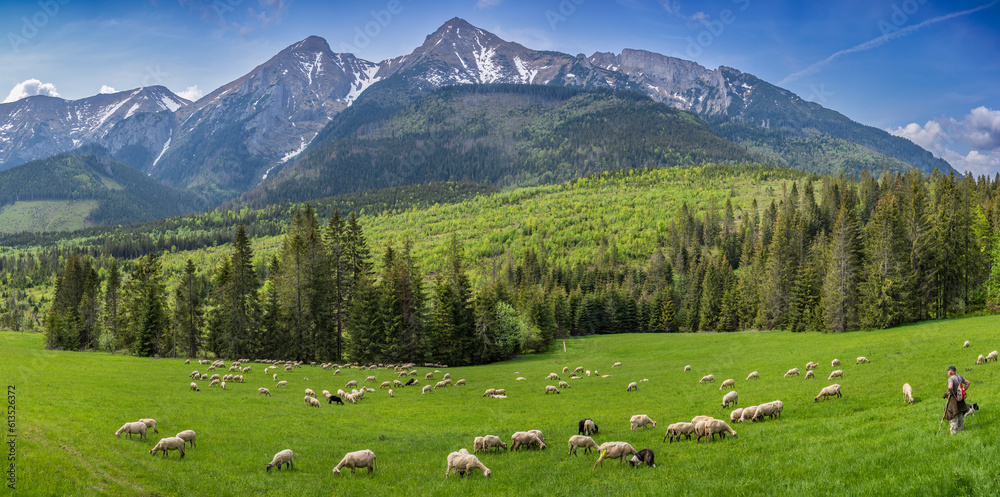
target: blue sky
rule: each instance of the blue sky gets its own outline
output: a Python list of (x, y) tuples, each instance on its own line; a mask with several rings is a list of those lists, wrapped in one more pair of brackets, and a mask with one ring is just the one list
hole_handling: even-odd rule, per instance
[(726, 65), (748, 72), (866, 124), (906, 136), (959, 168), (979, 173), (1000, 172), (1000, 2), (996, 0), (966, 1), (903, 0), (842, 0), (835, 2), (740, 0), (461, 0), (306, 1), (302, 0), (186, 0), (122, 1), (50, 0), (15, 2), (0, 0), (0, 97), (47, 93), (74, 100), (106, 91), (161, 84), (184, 96), (197, 97), (245, 74), (287, 46), (312, 34), (326, 38), (334, 51), (349, 51), (372, 62), (408, 53), (448, 19), (458, 16), (505, 39), (536, 49), (556, 50), (573, 54), (639, 48), (695, 61), (710, 68)]

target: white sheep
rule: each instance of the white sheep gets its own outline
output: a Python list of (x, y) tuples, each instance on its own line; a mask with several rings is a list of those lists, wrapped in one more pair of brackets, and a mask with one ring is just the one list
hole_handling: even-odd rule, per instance
[(175, 436), (184, 440), (190, 443), (193, 449), (196, 445), (196, 433), (192, 430), (185, 430), (178, 433)]
[(220, 385), (222, 390), (225, 390), (226, 388), (226, 381), (222, 381)]
[(455, 382), (456, 387), (457, 386), (462, 385), (466, 385), (466, 380), (464, 379), (460, 379)]
[(696, 443), (704, 436), (707, 443), (713, 439), (715, 434), (719, 434), (721, 438), (725, 438), (726, 432), (736, 438), (738, 433), (730, 427), (724, 420), (713, 419), (708, 421), (703, 422), (696, 426), (696, 432), (698, 433)]
[(726, 394), (723, 398), (722, 408), (727, 408), (730, 404), (734, 405), (734, 406), (738, 404), (738, 393), (735, 391), (731, 391)]
[(352, 380), (348, 382), (347, 382), (344, 388), (357, 387), (357, 383), (358, 384), (356, 380)]
[(554, 386), (548, 384), (545, 388), (545, 394), (553, 393), (558, 394), (560, 393), (558, 389)]
[(430, 372), (425, 375), (425, 379), (427, 379), (428, 380), (433, 378), (433, 372)]
[(742, 421), (742, 415), (743, 409), (741, 408), (737, 408), (731, 412), (730, 417), (731, 422), (736, 423), (738, 423)]
[(684, 368), (685, 373), (686, 372), (691, 371), (691, 367), (690, 365), (686, 365)]
[(596, 443), (591, 437), (583, 435), (572, 435), (568, 441), (569, 453), (575, 455), (578, 448), (585, 448), (585, 456), (592, 449), (598, 449), (598, 445)]
[(748, 406), (750, 407), (745, 407), (742, 413), (741, 418), (742, 421), (752, 421), (753, 417), (756, 412), (757, 406)]
[(570, 385), (566, 382), (564, 381), (560, 381), (558, 385), (558, 388), (566, 388), (566, 389), (570, 388)]
[(970, 345), (970, 341), (965, 341), (963, 347), (964, 348), (968, 348)]
[(290, 469), (294, 467), (293, 460), (293, 452), (289, 449), (285, 449), (275, 454), (271, 462), (266, 464), (266, 471), (270, 471), (271, 467), (276, 467), (280, 470), (283, 464)]
[(799, 375), (800, 373), (798, 368), (793, 368), (789, 370), (788, 371), (784, 376), (785, 377), (792, 375)]
[(821, 398), (827, 399), (826, 398), (831, 396), (842, 397), (839, 384), (834, 384), (823, 388), (819, 394), (814, 398), (814, 402), (819, 402), (817, 401)]
[(122, 433), (127, 434), (130, 439), (132, 434), (140, 434), (140, 440), (146, 440), (147, 425), (140, 421), (138, 422), (127, 422), (115, 432), (115, 436), (119, 438)]
[(586, 371), (586, 376), (589, 376), (587, 377), (591, 376), (591, 371), (589, 370)]
[(558, 374), (553, 372), (548, 375), (546, 379), (549, 380), (559, 380), (561, 379)]
[(912, 405), (914, 403), (912, 387), (908, 383), (904, 383), (902, 390), (904, 396), (904, 400)]
[(276, 387), (288, 387), (288, 382), (284, 380), (280, 381), (276, 384)]
[(277, 375), (275, 372), (272, 377), (273, 382), (274, 381), (277, 381)]
[(516, 451), (522, 446), (529, 448), (536, 445), (540, 450), (545, 450), (545, 444), (541, 438), (530, 432), (516, 432), (511, 436), (512, 442), (511, 450)]
[(857, 364), (864, 363), (868, 363), (870, 362), (866, 357), (862, 356), (861, 356), (857, 358), (856, 363)]
[(633, 431), (638, 427), (645, 427), (651, 425), (654, 429), (656, 426), (656, 422), (651, 419), (648, 415), (644, 414), (638, 414), (632, 416), (630, 420), (631, 431)]
[(213, 379), (210, 384), (209, 387), (220, 385), (220, 379)]
[(422, 394), (433, 393), (433, 389), (431, 385), (425, 385), (422, 390)]
[(474, 437), (474, 443), (473, 445), (474, 449), (473, 453), (486, 452), (485, 437), (480, 436)]
[(394, 397), (393, 389), (390, 388), (388, 391), (388, 393), (390, 397)]
[(746, 380), (755, 379), (759, 379), (759, 375), (758, 371), (754, 371), (750, 373), (746, 379)]
[(815, 378), (815, 375), (813, 370), (808, 370), (805, 376), (805, 379)]
[(976, 364), (979, 365), (985, 364), (986, 360), (984, 356), (980, 354), (977, 359)]
[[(385, 388), (389, 388), (393, 386), (392, 382), (388, 381), (385, 381), (381, 383), (379, 388), (381, 389)], [(397, 379), (397, 383), (399, 383)]]
[(542, 442), (546, 442), (546, 440), (543, 434), (540, 430), (535, 429), (533, 430), (528, 430), (527, 433), (530, 433), (534, 435), (539, 438)]
[(475, 455), (466, 453), (465, 454), (452, 452), (448, 457), (448, 466), (446, 472), (446, 478), (454, 468), (457, 473), (464, 473), (467, 478), (475, 468), (482, 471), (483, 475), (488, 478), (493, 474), (490, 469), (485, 466)]
[(705, 376), (699, 381), (699, 383), (710, 382), (714, 382), (715, 378), (714, 379), (714, 375), (710, 374)]
[(304, 401), (307, 406), (320, 407), (321, 407), (321, 403), (314, 397), (312, 397), (307, 395), (305, 396), (304, 397)]
[(603, 467), (602, 461), (605, 459), (619, 459), (619, 464), (627, 456), (631, 456), (636, 454), (636, 450), (627, 442), (605, 442), (598, 447), (598, 451), (600, 452), (600, 456), (595, 463), (593, 468), (596, 468), (599, 463)]
[(484, 392), (483, 397), (488, 397), (494, 395), (496, 391), (494, 388), (489, 388)]
[(820, 364), (810, 361), (806, 363), (806, 370), (811, 370), (817, 368), (819, 365)]
[(831, 367), (836, 367), (840, 365), (841, 364), (839, 360), (839, 359), (834, 358), (831, 362)]
[(735, 380), (730, 378), (723, 381), (720, 386), (720, 391), (724, 389), (726, 387), (730, 387), (735, 388)]
[(366, 382), (376, 382), (377, 380), (375, 376), (369, 376), (363, 381)]
[(667, 431), (663, 439), (665, 441), (669, 435), (671, 444), (675, 438), (679, 440), (681, 436), (686, 436), (689, 441), (694, 433), (695, 426), (693, 423), (683, 422), (678, 423), (674, 423), (668, 426)]
[(158, 433), (157, 427), (157, 423), (155, 419), (147, 418), (143, 418), (138, 421), (144, 423), (147, 427), (148, 428), (152, 428), (154, 432), (154, 433)]
[(562, 371), (564, 374), (569, 372), (569, 370), (568, 366), (564, 366), (562, 370)]
[(839, 370), (832, 371), (827, 380), (830, 380), (836, 377), (843, 377), (843, 370)]
[(990, 360), (997, 361), (999, 352), (995, 350), (995, 351), (990, 352), (986, 357), (986, 361), (989, 362)]
[(258, 389), (259, 395), (265, 395), (269, 397), (271, 397), (271, 393), (270, 393), (269, 389), (261, 387), (261, 388)]
[(762, 420), (766, 417), (772, 420), (777, 414), (777, 406), (772, 402), (758, 405), (755, 413), (752, 419), (754, 421)]
[(622, 365), (622, 363), (620, 362), (615, 362), (612, 366), (612, 368), (621, 367)]
[(191, 382), (190, 385), (190, 389), (194, 391), (200, 391), (199, 387), (196, 382)]
[(376, 455), (370, 450), (366, 449), (347, 453), (344, 457), (333, 470), (333, 474), (340, 474), (341, 468), (351, 468), (352, 475), (355, 473), (356, 468), (367, 467), (369, 475), (376, 469)]
[(435, 384), (434, 389), (447, 387), (447, 385), (445, 381), (440, 381)]
[(494, 393), (497, 395), (505, 395), (506, 393), (505, 389), (496, 389)]
[(508, 445), (504, 442), (497, 436), (493, 435), (487, 435), (483, 437), (484, 441), (484, 446), (487, 452), (488, 452), (495, 447), (498, 453), (502, 449), (508, 449)]
[(638, 384), (637, 386), (637, 382), (632, 382), (628, 384), (626, 391), (637, 390)]
[(178, 450), (182, 459), (185, 454), (184, 449), (186, 442), (183, 438), (175, 437), (165, 437), (159, 441), (150, 452), (150, 454), (155, 456), (158, 451), (162, 451), (165, 457), (167, 456), (169, 450)]

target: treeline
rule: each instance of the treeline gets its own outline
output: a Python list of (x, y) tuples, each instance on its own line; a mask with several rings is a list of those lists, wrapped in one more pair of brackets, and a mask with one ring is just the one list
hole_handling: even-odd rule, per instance
[(938, 173), (926, 177), (915, 171), (859, 178), (805, 176), (785, 183), (780, 199), (763, 206), (709, 205), (702, 215), (684, 203), (646, 262), (631, 263), (619, 256), (615, 238), (603, 238), (594, 261), (567, 266), (551, 260), (544, 242), (515, 258), (511, 253), (481, 270), (479, 285), (470, 284), (468, 265), (455, 235), (432, 273), (415, 258), (410, 240), (399, 246), (388, 244), (376, 263), (354, 214), (345, 221), (336, 211), (324, 227), (310, 206), (296, 211), (277, 255), (256, 265), (245, 228), (237, 227), (231, 256), (211, 272), (198, 272), (190, 261), (178, 287), (167, 292), (155, 253), (138, 260), (124, 284), (113, 263), (97, 273), (89, 257), (70, 255), (60, 278), (46, 327), (50, 347), (128, 349), (140, 355), (199, 355), (207, 351), (222, 356), (371, 362), (422, 361), (462, 365), (502, 360), (523, 351), (544, 350), (555, 338), (596, 333), (764, 330), (776, 329), (838, 331), (884, 328), (910, 322), (997, 311), (1000, 293), (1000, 180)]

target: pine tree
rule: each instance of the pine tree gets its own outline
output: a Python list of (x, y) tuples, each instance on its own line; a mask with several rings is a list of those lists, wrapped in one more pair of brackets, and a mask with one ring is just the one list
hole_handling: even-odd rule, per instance
[(233, 243), (233, 252), (231, 258), (231, 272), (226, 295), (226, 305), (231, 328), (225, 347), (226, 356), (234, 358), (244, 357), (253, 352), (252, 337), (256, 335), (255, 325), (259, 321), (257, 292), (258, 286), (255, 271), (253, 265), (253, 252), (244, 226), (241, 222), (237, 228)]
[(104, 302), (104, 327), (107, 332), (111, 334), (113, 344), (112, 349), (121, 346), (121, 339), (119, 327), (119, 311), (121, 280), (121, 274), (116, 259), (112, 257), (109, 262), (107, 273), (108, 275), (105, 283)]
[(160, 338), (170, 330), (170, 324), (166, 302), (166, 287), (163, 281), (162, 267), (158, 255), (154, 252), (137, 260), (135, 268), (124, 287), (124, 295), (126, 319), (125, 324), (134, 340), (131, 347), (134, 355), (147, 357), (160, 353)]
[(902, 321), (904, 304), (902, 298), (904, 247), (903, 227), (900, 223), (898, 198), (892, 195), (888, 195), (881, 198), (871, 214), (870, 221), (864, 228), (865, 255), (861, 273), (859, 292), (859, 324), (864, 329), (882, 329), (894, 326)]
[(178, 332), (183, 343), (183, 349), (189, 357), (196, 357), (201, 346), (204, 311), (200, 287), (200, 282), (197, 276), (193, 260), (188, 258), (180, 283), (174, 292), (174, 327)]
[(860, 263), (860, 243), (858, 229), (850, 202), (845, 197), (833, 225), (834, 230), (830, 242), (830, 258), (823, 284), (822, 304), (826, 329), (837, 332), (855, 328), (857, 324), (857, 286)]

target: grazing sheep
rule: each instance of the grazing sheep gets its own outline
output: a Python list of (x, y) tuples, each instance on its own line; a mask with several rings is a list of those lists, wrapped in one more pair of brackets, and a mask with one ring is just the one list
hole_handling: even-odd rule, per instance
[(183, 364), (188, 364), (190, 363), (190, 359), (186, 359), (185, 363)]
[(986, 361), (989, 362), (990, 360), (997, 361), (999, 352), (995, 350), (995, 351), (990, 352), (986, 357)]
[(384, 388), (389, 388), (394, 385), (389, 381), (385, 381), (381, 383), (379, 388), (381, 389)]
[(579, 421), (579, 427), (578, 434), (582, 434), (586, 435), (597, 434), (599, 430), (597, 425), (595, 423), (591, 418), (584, 418)]
[(444, 381), (440, 381), (435, 384), (434, 389), (441, 388), (443, 388), (447, 386), (447, 383)]
[(772, 402), (759, 405), (752, 419), (754, 422), (759, 420), (763, 421), (766, 416), (769, 419), (773, 419), (777, 414), (777, 405)]
[(741, 418), (741, 421), (752, 421), (753, 417), (756, 412), (757, 406), (750, 406), (744, 408)]
[(810, 370), (817, 368), (820, 365), (817, 363), (813, 362), (809, 361), (811, 362), (807, 362), (806, 367), (805, 367), (807, 371)]
[(353, 475), (356, 468), (367, 467), (369, 474), (373, 472), (376, 466), (376, 455), (370, 450), (366, 449), (347, 453), (344, 457), (333, 470), (333, 474), (340, 474), (340, 469), (346, 467), (351, 469)]
[(839, 360), (839, 359), (834, 358), (831, 362), (831, 367), (836, 367), (840, 365), (841, 364)]
[(199, 371), (195, 370), (188, 376), (192, 378), (193, 379), (200, 379), (201, 374)]
[(684, 368), (685, 373), (686, 372), (691, 371), (691, 367), (690, 365), (686, 365)]
[(758, 371), (754, 371), (750, 373), (746, 379), (746, 380), (755, 379), (759, 379), (759, 376)]
[(312, 397), (307, 395), (305, 396), (304, 397), (304, 401), (307, 406), (321, 407), (321, 405), (319, 401), (314, 397)]
[(815, 375), (813, 370), (808, 370), (805, 376), (805, 379), (815, 378)]
[(409, 379), (408, 382), (405, 383), (405, 386), (418, 385), (419, 385), (419, 383), (417, 379)]
[(836, 377), (843, 377), (843, 370), (837, 370), (833, 371), (828, 378), (828, 380), (830, 380)]
[(158, 451), (162, 451), (165, 458), (167, 456), (169, 450), (178, 450), (182, 459), (185, 454), (184, 449), (186, 442), (183, 438), (175, 437), (165, 437), (158, 442), (150, 452), (151, 455), (155, 456)]
[(390, 388), (388, 391), (388, 393), (390, 397), (394, 397), (393, 390)]
[(963, 347), (964, 348), (968, 348), (970, 345), (970, 341), (965, 341)]
[(431, 385), (425, 385), (422, 390), (422, 394), (433, 393), (433, 389)]
[(196, 382), (191, 382), (190, 385), (190, 389), (194, 391), (198, 391), (200, 390), (199, 387)]
[(258, 389), (259, 395), (265, 395), (269, 397), (271, 397), (271, 395), (270, 391), (266, 388), (261, 387), (261, 388)]
[(464, 379), (460, 379), (454, 384), (457, 386), (462, 385), (466, 385), (466, 380)]
[(495, 394), (496, 390), (492, 388), (489, 388), (484, 392), (483, 397), (486, 397), (491, 396)]
[(714, 382), (715, 378), (714, 379), (714, 375), (710, 374), (705, 376), (699, 381), (699, 383), (710, 382)]
[(576, 373), (580, 373), (584, 371), (584, 367), (583, 366), (579, 366), (575, 368), (574, 372)]
[(505, 389), (496, 389), (494, 393), (497, 395), (505, 395), (506, 393)]
[(637, 452), (632, 458), (629, 462), (634, 467), (638, 467), (645, 463), (649, 467), (655, 467), (654, 457), (655, 458), (653, 451), (650, 449), (646, 448)]
[(626, 442), (605, 442), (598, 447), (598, 451), (600, 452), (600, 456), (595, 463), (593, 468), (596, 468), (599, 464), (603, 467), (602, 461), (605, 459), (619, 459), (619, 464), (627, 456), (635, 455), (636, 451), (631, 445)]
[(508, 445), (504, 442), (497, 436), (493, 435), (487, 435), (483, 437), (484, 441), (484, 445), (487, 452), (494, 448), (499, 452), (501, 448), (504, 449), (508, 449)]
[(485, 437), (479, 436), (474, 438), (474, 443), (473, 445), (474, 449), (473, 453), (476, 454), (480, 452), (486, 452)]
[(527, 433), (530, 433), (534, 435), (539, 438), (542, 442), (546, 442), (546, 440), (543, 434), (540, 430), (528, 430)]
[(560, 381), (558, 385), (558, 388), (566, 388), (566, 389), (570, 388), (570, 385), (566, 382), (564, 381)]
[(315, 398), (317, 397), (316, 393), (311, 389), (310, 388), (306, 388), (305, 391), (305, 395)]
[(392, 386), (401, 388), (405, 386), (403, 384), (402, 382), (398, 380), (394, 380)]
[(277, 375), (275, 372), (272, 376), (272, 380), (275, 381), (277, 381)]
[(138, 421), (144, 423), (147, 427), (148, 428), (152, 428), (154, 432), (154, 433), (158, 433), (158, 431), (156, 425), (157, 424), (155, 419), (147, 418), (143, 418), (145, 419), (141, 419)]
[(140, 434), (140, 440), (146, 440), (147, 427), (146, 423), (141, 422), (129, 422), (125, 424), (115, 432), (115, 436), (119, 438), (122, 433), (127, 434), (130, 439), (132, 434)]
[(466, 478), (471, 474), (472, 470), (477, 469), (481, 470), (484, 476), (488, 478), (493, 474), (474, 454), (465, 454), (453, 452), (448, 457), (448, 466), (446, 472), (446, 478), (454, 468), (457, 474), (464, 474)]
[(221, 380), (221, 375), (219, 374), (214, 374), (209, 378), (212, 380)]
[(868, 363), (870, 362), (866, 357), (862, 356), (861, 356), (857, 358), (856, 363), (857, 364), (864, 363)]
[(590, 449), (598, 449), (598, 445), (596, 443), (591, 437), (582, 435), (575, 435), (570, 437), (568, 442), (569, 450), (569, 454), (577, 455), (576, 454), (577, 449), (581, 447), (585, 449), (585, 455), (589, 453)]
[(823, 388), (819, 394), (814, 398), (814, 402), (818, 402), (819, 398), (826, 398), (831, 396), (842, 397), (839, 384), (834, 384), (827, 387)]
[(692, 424), (696, 424), (701, 421), (705, 421), (713, 419), (715, 419), (714, 417), (705, 415), (701, 415), (693, 417), (691, 422)]
[(363, 381), (366, 382), (376, 382), (377, 380), (375, 376), (369, 376)]
[(735, 380), (733, 379), (725, 379), (720, 386), (720, 391), (724, 389), (726, 387), (730, 387), (735, 388)]
[(586, 371), (586, 376), (589, 376), (587, 377), (591, 376), (591, 371), (589, 370)]
[(548, 384), (545, 388), (545, 393), (546, 395), (550, 393), (551, 392), (556, 394), (560, 393), (558, 389), (554, 386)]
[[(340, 405), (344, 405), (343, 401), (342, 400), (342, 396), (332, 395), (328, 398), (328, 404), (331, 404), (335, 402)], [(344, 396), (346, 397), (346, 393)]]
[(269, 472), (272, 467), (276, 467), (280, 470), (283, 464), (289, 469), (293, 468), (293, 452), (289, 449), (285, 449), (275, 454), (271, 462), (266, 464), (266, 471)]
[(553, 372), (548, 375), (546, 379), (549, 380), (559, 380), (561, 379), (558, 374), (557, 374)]
[(356, 380), (352, 380), (348, 382), (347, 382), (344, 388), (357, 387), (358, 384)]
[(514, 380), (519, 381), (525, 381), (528, 379), (523, 377), (522, 377), (518, 377)]
[(564, 366), (564, 369), (563, 367), (562, 371), (564, 374), (569, 372), (569, 370), (568, 366)]
[(179, 432), (175, 437), (180, 438), (185, 441), (190, 443), (193, 449), (196, 445), (196, 433), (192, 430), (187, 430)]
[(219, 379), (215, 379), (213, 380), (212, 380), (209, 386), (210, 387), (220, 385), (220, 381)]
[(771, 403), (774, 408), (772, 414), (772, 418), (780, 418), (781, 414), (783, 410), (783, 404), (780, 400), (776, 400), (771, 402)]
[(706, 438), (706, 443), (714, 439), (714, 435), (718, 433), (721, 438), (725, 438), (726, 432), (736, 438), (738, 433), (734, 430), (723, 420), (714, 419), (703, 422), (705, 424), (699, 424), (701, 431), (696, 428), (698, 434), (696, 442), (700, 441), (703, 436)]
[(637, 386), (637, 382), (632, 382), (628, 384), (626, 391), (637, 390), (638, 384)]
[(433, 372), (430, 372), (425, 375), (425, 379), (429, 380), (433, 378)]
[(914, 402), (913, 395), (912, 387), (908, 383), (904, 383), (902, 389), (904, 397), (904, 401), (905, 401), (911, 404)]
[(612, 366), (612, 368), (621, 367), (622, 365), (622, 363), (620, 362), (615, 362)]
[(447, 380), (451, 378), (451, 377), (450, 373), (445, 373), (443, 377), (443, 379)]
[(674, 423), (668, 426), (666, 434), (664, 436), (663, 440), (666, 440), (669, 435), (671, 444), (674, 439), (680, 440), (680, 436), (686, 436), (689, 441), (694, 433), (695, 425), (692, 423), (680, 422), (678, 423)]
[(542, 450), (545, 450), (545, 445), (542, 439), (534, 434), (529, 432), (515, 432), (512, 436), (512, 445), (510, 450), (517, 451), (521, 446), (528, 448), (535, 446)]
[(726, 394), (723, 399), (722, 407), (725, 408), (729, 406), (730, 404), (734, 405), (734, 406), (738, 404), (738, 393), (735, 391), (731, 391)]
[(984, 356), (980, 354), (977, 359), (976, 364), (979, 365), (985, 364), (986, 360)]
[(793, 368), (789, 370), (784, 376), (785, 377), (792, 375), (799, 375), (800, 373), (798, 368)]
[(631, 431), (633, 431), (638, 427), (646, 427), (650, 425), (654, 428), (656, 427), (656, 422), (651, 419), (648, 415), (642, 414), (638, 414), (632, 416), (630, 420)]
[(241, 373), (241, 375), (235, 375), (233, 378), (233, 380), (237, 381), (240, 383), (244, 383), (244, 377)]
[(737, 408), (731, 412), (730, 418), (731, 422), (736, 423), (738, 423), (742, 421), (742, 415), (743, 409), (741, 408)]

